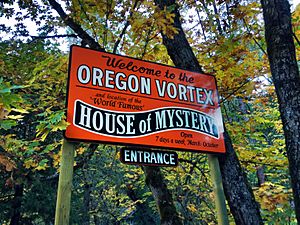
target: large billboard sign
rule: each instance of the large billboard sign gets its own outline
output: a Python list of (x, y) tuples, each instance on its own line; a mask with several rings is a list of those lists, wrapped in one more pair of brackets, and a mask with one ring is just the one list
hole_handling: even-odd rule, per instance
[(68, 94), (67, 101), (67, 120), (70, 124), (65, 133), (66, 139), (73, 140), (109, 143), (124, 145), (133, 145), (157, 148), (166, 148), (202, 152), (225, 153), (223, 132), (224, 132), (216, 84), (214, 76), (197, 73), (163, 65), (122, 56), (93, 50), (77, 46), (72, 46), (69, 67)]

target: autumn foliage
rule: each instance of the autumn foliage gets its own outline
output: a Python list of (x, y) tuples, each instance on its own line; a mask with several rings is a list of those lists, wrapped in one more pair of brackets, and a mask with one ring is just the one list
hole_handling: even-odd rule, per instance
[[(75, 31), (66, 25), (53, 8), (52, 1), (9, 1), (0, 2), (0, 17), (15, 21), (15, 25), (1, 24), (0, 29), (3, 38), (0, 42), (0, 198), (0, 224), (11, 224), (12, 220), (18, 218), (19, 224), (50, 224), (54, 219), (56, 192), (63, 137), (62, 133), (68, 125), (65, 121), (65, 108), (68, 62), (68, 50), (62, 50), (61, 40), (64, 40), (63, 46), (74, 44), (86, 45)], [(223, 118), (242, 166), (260, 206), (263, 219), (266, 224), (296, 224), (293, 200), (288, 171), (288, 164), (281, 120), (267, 57), (260, 2), (255, 1), (178, 1), (182, 22), (186, 36), (194, 52), (204, 71), (215, 76), (218, 83)], [(72, 224), (159, 224), (159, 214), (152, 194), (145, 181), (144, 173), (141, 167), (124, 165), (119, 160), (119, 146), (76, 143), (71, 220)], [(161, 10), (151, 1), (126, 1), (79, 0), (77, 1), (60, 1), (61, 6), (71, 20), (77, 24), (93, 38), (99, 46), (111, 52), (169, 65), (173, 64), (162, 41), (161, 31), (171, 39), (179, 31), (173, 26), (174, 16), (172, 7)], [(206, 155), (179, 152), (179, 167), (161, 169), (180, 217), (187, 224), (216, 224), (216, 216), (214, 206), (214, 198)], [(300, 5), (292, 13), (296, 48), (299, 50), (300, 24)], [(25, 18), (36, 22), (38, 29), (34, 35), (25, 24)], [(234, 221), (232, 215), (229, 220)]]

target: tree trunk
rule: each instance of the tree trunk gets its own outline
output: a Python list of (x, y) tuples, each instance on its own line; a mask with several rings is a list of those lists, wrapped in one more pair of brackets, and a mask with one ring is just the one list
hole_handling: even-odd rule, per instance
[(90, 203), (91, 195), (90, 197), (91, 191), (91, 185), (87, 183), (85, 183), (83, 188), (84, 188), (83, 205), (83, 213), (82, 211), (83, 216), (82, 217), (83, 221), (83, 225), (90, 225), (90, 214), (89, 216)]
[[(142, 223), (140, 224), (155, 224), (155, 220), (151, 217), (153, 216), (147, 212), (151, 211), (149, 210), (149, 206), (144, 202), (140, 202), (137, 200), (141, 200), (141, 198), (137, 196), (137, 195), (135, 191), (132, 186), (132, 185), (127, 184), (126, 186), (127, 188), (126, 192), (128, 197), (134, 202), (136, 202), (136, 208), (138, 216), (135, 215), (135, 218), (138, 218), (136, 219)], [(147, 180), (147, 177), (146, 178)]]
[(300, 83), (299, 70), (296, 58), (291, 21), (290, 6), (288, 0), (262, 0), (263, 13), (265, 24), (265, 36), (267, 44), (268, 55), (271, 69), (272, 76), (279, 104), (279, 108), (283, 124), (286, 146), (287, 155), (289, 162), (289, 167), (295, 204), (295, 210), (298, 223), (300, 225)]
[(84, 189), (83, 202), (83, 206), (82, 215), (83, 225), (90, 225), (90, 213), (89, 215), (91, 200), (91, 192), (92, 192), (91, 188), (92, 188), (90, 183), (89, 180), (88, 173), (87, 171), (89, 167), (88, 166), (88, 162), (85, 162), (82, 169), (83, 173), (84, 184), (83, 189)]
[[(237, 225), (248, 225), (263, 224), (260, 214), (259, 207), (255, 199), (250, 186), (248, 183), (232, 145), (231, 140), (225, 129), (224, 135), (226, 147), (226, 154), (220, 156), (219, 158), (224, 190), (231, 212)], [(162, 33), (163, 42), (167, 49), (170, 56), (176, 67), (183, 69), (191, 70), (197, 72), (203, 72), (200, 65), (191, 48), (186, 38), (180, 22), (180, 15), (175, 0), (155, 0), (155, 3), (162, 9), (169, 6), (174, 5), (176, 6), (173, 12), (175, 15), (174, 22), (174, 26), (178, 29), (179, 33), (175, 35), (172, 39)]]
[(222, 175), (222, 178), (225, 195), (230, 207), (230, 209), (236, 223), (236, 224), (240, 225), (242, 224), (246, 225), (263, 224), (260, 214), (259, 207), (258, 203), (255, 200), (252, 190), (242, 169), (236, 154), (232, 145), (230, 137), (226, 130), (225, 131), (224, 136), (226, 148), (226, 154), (219, 157), (220, 167)]
[(152, 193), (157, 205), (159, 212), (161, 220), (161, 225), (182, 225), (181, 219), (179, 217), (173, 202), (172, 196), (169, 190), (168, 190), (163, 177), (159, 168), (158, 167), (154, 167), (144, 166), (143, 168), (146, 178), (146, 183), (149, 187), (151, 189)]
[(264, 165), (262, 166), (257, 167), (256, 172), (257, 177), (258, 181), (258, 187), (261, 187), (265, 182), (265, 176), (264, 169), (265, 171), (265, 167)]
[(94, 220), (94, 224), (97, 225), (101, 225), (101, 222), (97, 215), (95, 215), (93, 216)]
[(23, 185), (21, 184), (15, 184), (14, 187), (14, 192), (15, 190), (14, 197), (12, 203), (12, 213), (11, 218), (10, 225), (17, 225), (21, 224), (21, 208), (22, 204), (23, 190)]

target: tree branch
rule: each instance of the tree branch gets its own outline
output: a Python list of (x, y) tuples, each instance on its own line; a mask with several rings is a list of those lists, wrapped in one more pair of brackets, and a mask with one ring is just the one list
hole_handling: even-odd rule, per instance
[(41, 39), (56, 38), (61, 38), (70, 37), (75, 38), (79, 37), (75, 34), (64, 34), (60, 35), (51, 35), (47, 36), (49, 35), (45, 36), (29, 36), (35, 40), (36, 39)]
[[(90, 24), (92, 24), (92, 22), (85, 10), (84, 7), (83, 3), (81, 2), (83, 1), (78, 0), (78, 2), (82, 11)], [(98, 40), (96, 32), (94, 28), (93, 27), (92, 25), (91, 28), (95, 37), (95, 38), (98, 43)]]
[(300, 42), (298, 38), (294, 32), (292, 32), (294, 38), (298, 44), (299, 46), (300, 44)]
[(268, 163), (256, 161), (246, 160), (240, 160), (241, 163), (248, 164), (262, 165), (267, 166), (281, 168), (285, 168), (288, 166), (284, 164), (283, 165), (277, 164)]
[(61, 18), (65, 23), (68, 26), (86, 43), (92, 48), (96, 50), (104, 51), (104, 50), (88, 33), (82, 29), (82, 27), (78, 24), (70, 17), (66, 14), (59, 3), (58, 3), (54, 0), (48, 0), (48, 1), (54, 10), (58, 13)]
[[(206, 40), (207, 42), (207, 37), (206, 36), (204, 27), (203, 23), (201, 19), (200, 13), (197, 7), (196, 10), (200, 26), (201, 26), (202, 34), (205, 42)], [(195, 8), (197, 5), (197, 4), (196, 0), (194, 2), (195, 4)]]
[(148, 31), (146, 37), (144, 46), (142, 54), (141, 59), (143, 59), (146, 53), (148, 45), (150, 41), (151, 40), (150, 35), (153, 30), (153, 25)]
[(178, 32), (172, 39), (162, 32), (161, 33), (161, 34), (163, 38), (163, 43), (167, 48), (168, 53), (174, 64), (177, 67), (181, 69), (185, 69), (198, 72), (203, 73), (202, 67), (200, 66), (198, 61), (195, 55), (194, 54), (192, 49), (186, 38), (186, 36), (181, 25), (179, 12), (178, 9), (179, 6), (172, 1), (167, 1), (155, 0), (156, 5), (159, 6), (160, 10), (163, 10), (166, 5), (167, 2), (169, 7), (170, 5), (175, 6), (174, 13), (175, 15), (173, 27), (175, 27), (176, 28)]
[[(217, 25), (217, 28), (220, 36), (223, 36), (223, 32), (220, 20), (217, 16), (215, 16)], [(213, 0), (212, 3), (215, 15), (219, 15), (219, 14), (216, 4), (215, 0)]]
[[(76, 166), (74, 166), (74, 172), (78, 169), (84, 166), (85, 163), (89, 161), (94, 154), (98, 146), (97, 144), (90, 144), (87, 150), (87, 152), (83, 159), (77, 162)], [(50, 176), (44, 177), (40, 180), (45, 181), (46, 181), (58, 179), (60, 173), (56, 172)]]
[(225, 97), (225, 98), (220, 101), (220, 105), (222, 103), (235, 94), (247, 84), (251, 81), (252, 81), (252, 79), (248, 79), (250, 80), (247, 80), (241, 85), (237, 88), (231, 93)]
[(251, 32), (249, 27), (244, 18), (243, 21), (246, 27), (247, 31), (248, 34), (251, 35), (254, 41), (259, 48), (259, 50), (260, 48), (262, 52), (267, 56), (269, 55), (267, 53), (263, 48), (258, 42)]
[(45, 36), (29, 36), (33, 39), (27, 43), (29, 44), (37, 40), (42, 39), (57, 38), (61, 38), (70, 37), (75, 38), (79, 37), (75, 34), (64, 34), (62, 35), (51, 35), (47, 36), (49, 35)]
[(128, 17), (124, 27), (123, 28), (117, 40), (114, 45), (113, 52), (114, 53), (116, 53), (118, 46), (122, 39), (125, 34), (125, 33), (127, 29), (130, 24), (129, 20), (130, 20), (131, 17), (132, 19), (133, 13), (134, 11), (137, 6), (137, 5), (139, 1), (140, 0), (135, 0), (133, 8), (131, 10), (129, 17)]

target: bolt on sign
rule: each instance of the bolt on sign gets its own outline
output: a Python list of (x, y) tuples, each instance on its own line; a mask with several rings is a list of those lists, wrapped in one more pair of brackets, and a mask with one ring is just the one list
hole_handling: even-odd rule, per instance
[(65, 137), (70, 140), (110, 143), (122, 145), (131, 145), (158, 148), (165, 148), (198, 152), (225, 153), (223, 132), (224, 131), (215, 78), (214, 76), (198, 73), (118, 55), (93, 50), (77, 46), (72, 46), (70, 55), (68, 89), (67, 106), (67, 120), (70, 124), (65, 133)]

